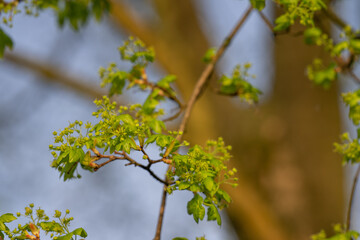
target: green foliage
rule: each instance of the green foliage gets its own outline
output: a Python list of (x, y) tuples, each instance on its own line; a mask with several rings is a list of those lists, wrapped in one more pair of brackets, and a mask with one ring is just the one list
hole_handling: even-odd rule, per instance
[(235, 96), (239, 96), (243, 100), (250, 104), (258, 102), (259, 98), (259, 94), (261, 94), (261, 91), (253, 86), (249, 83), (248, 79), (250, 75), (248, 71), (251, 66), (251, 63), (247, 63), (242, 66), (238, 64), (234, 69), (231, 77), (224, 75), (219, 80), (221, 85), (220, 88), (219, 93), (224, 95)]
[(12, 49), (13, 45), (13, 42), (11, 38), (0, 28), (0, 58), (2, 58), (4, 54), (6, 48)]
[[(357, 138), (351, 139), (348, 133), (344, 133), (341, 138), (342, 143), (334, 143), (335, 151), (343, 155), (343, 163), (352, 163), (352, 164), (360, 162), (360, 146), (359, 142), (360, 138), (360, 129), (358, 126), (357, 130), (358, 134)], [(360, 88), (359, 90), (342, 94), (343, 100), (348, 107), (349, 105), (349, 117), (355, 125), (360, 125)]]
[[(42, 230), (45, 234), (50, 234), (51, 239), (58, 240), (71, 240), (76, 239), (76, 236), (87, 237), (87, 234), (85, 230), (81, 228), (78, 228), (72, 231), (68, 230), (73, 217), (67, 217), (70, 212), (68, 209), (63, 215), (60, 211), (56, 210), (51, 221), (50, 217), (45, 214), (45, 211), (40, 208), (34, 210), (34, 204), (30, 204), (25, 209), (24, 213), (22, 215), (19, 211), (16, 218), (13, 214), (8, 213), (0, 216), (0, 237), (4, 238), (6, 234), (9, 239), (13, 240), (17, 240), (28, 239), (33, 240), (40, 239), (40, 234)], [(12, 222), (16, 220), (21, 217), (25, 218), (27, 221), (25, 225), (19, 224), (12, 230), (4, 224)]]
[[(11, 1), (0, 1), (0, 14), (2, 17), (2, 24), (11, 27), (15, 15), (21, 12), (24, 12), (28, 15), (37, 16), (42, 11), (46, 9), (52, 9), (57, 16), (59, 26), (63, 26), (67, 23), (75, 30), (77, 30), (87, 22), (90, 16), (94, 16), (99, 21), (104, 14), (110, 10), (110, 4), (108, 0), (29, 0), (27, 1), (13, 0)], [(12, 49), (13, 43), (10, 37), (0, 28), (0, 57), (1, 59), (6, 48)]]
[[(119, 50), (122, 59), (133, 64), (129, 71), (122, 71), (112, 64), (106, 69), (100, 69), (100, 75), (103, 86), (110, 85), (110, 95), (122, 93), (126, 85), (130, 88), (135, 87), (141, 90), (150, 92), (143, 104), (137, 104), (129, 106), (118, 106), (107, 97), (94, 101), (99, 109), (92, 114), (100, 120), (95, 124), (76, 121), (58, 133), (54, 131), (55, 144), (49, 146), (54, 157), (52, 167), (56, 168), (64, 180), (80, 177), (76, 170), (79, 165), (84, 169), (92, 172), (115, 160), (123, 160), (129, 162), (125, 165), (132, 165), (139, 166), (147, 171), (159, 181), (163, 181), (154, 175), (150, 168), (152, 164), (161, 163), (169, 165), (169, 169), (167, 173), (167, 191), (171, 193), (176, 190), (186, 190), (194, 193), (194, 198), (189, 201), (187, 207), (188, 213), (193, 216), (195, 221), (204, 220), (206, 206), (207, 210), (207, 220), (216, 221), (221, 226), (221, 219), (218, 209), (225, 207), (231, 200), (229, 195), (219, 187), (224, 183), (236, 185), (232, 182), (237, 181), (233, 176), (237, 169), (227, 170), (226, 163), (231, 157), (229, 153), (230, 146), (225, 146), (224, 141), (220, 138), (216, 141), (208, 141), (205, 147), (196, 145), (187, 150), (187, 154), (180, 154), (178, 150), (182, 146), (190, 145), (185, 141), (178, 141), (183, 132), (171, 131), (166, 131), (165, 122), (158, 118), (163, 115), (163, 110), (158, 108), (159, 103), (167, 98), (176, 102), (180, 105), (170, 84), (177, 78), (171, 75), (165, 77), (156, 83), (149, 82), (146, 75), (146, 66), (154, 60), (153, 51), (146, 48), (140, 40), (130, 39)], [(250, 101), (254, 99), (250, 91), (256, 92), (243, 83), (235, 82), (235, 87), (240, 96)], [(156, 145), (160, 151), (158, 160), (150, 159), (146, 152), (149, 145)], [(246, 69), (240, 77), (240, 66), (234, 74), (234, 81), (246, 81), (242, 79), (248, 75)], [(130, 158), (131, 152), (140, 152), (143, 156), (139, 160)], [(108, 159), (101, 163), (103, 159)], [(142, 164), (147, 161), (147, 165)], [(225, 86), (223, 89), (228, 90)]]
[(264, 8), (265, 8), (265, 0), (250, 0), (250, 2), (254, 8), (260, 11)]
[(285, 9), (284, 14), (280, 15), (275, 21), (276, 27), (275, 25), (274, 31), (282, 31), (287, 30), (291, 26), (299, 19), (300, 24), (307, 26), (314, 27), (314, 13), (324, 8), (326, 8), (326, 4), (321, 0), (275, 0), (276, 3), (280, 5)]
[[(207, 217), (209, 221), (216, 220), (219, 226), (221, 223), (221, 218), (218, 212), (217, 208), (221, 209), (226, 206), (231, 200), (229, 196), (225, 191), (220, 189), (220, 185), (224, 183), (232, 184), (231, 182), (238, 180), (232, 176), (236, 173), (236, 168), (228, 171), (225, 164), (231, 157), (228, 151), (232, 148), (229, 146), (225, 146), (224, 142), (220, 137), (217, 141), (208, 141), (206, 146), (204, 149), (200, 146), (197, 145), (189, 149), (187, 155), (176, 154), (173, 158), (172, 170), (167, 172), (168, 178), (176, 183), (167, 188), (169, 194), (175, 190), (188, 190), (194, 193), (193, 199), (189, 201), (187, 206), (188, 214), (193, 215), (195, 221), (203, 220), (205, 214), (205, 210), (204, 206), (208, 207)], [(201, 193), (206, 197), (204, 199), (199, 193)]]
[(337, 78), (336, 64), (332, 63), (328, 66), (324, 66), (322, 60), (320, 59), (314, 59), (313, 64), (307, 67), (307, 73), (308, 77), (312, 82), (325, 88), (329, 88), (331, 85)]
[(330, 237), (327, 236), (324, 230), (323, 230), (319, 233), (311, 236), (311, 239), (314, 240), (353, 240), (358, 239), (360, 235), (358, 232), (351, 230), (347, 231), (345, 230), (346, 228), (340, 224), (336, 224), (334, 227), (334, 235)]
[(216, 54), (217, 49), (214, 47), (209, 49), (208, 49), (206, 53), (204, 55), (202, 59), (203, 62), (208, 64), (209, 63), (213, 60)]
[(348, 107), (349, 105), (349, 117), (355, 125), (359, 125), (360, 121), (360, 89), (357, 90), (353, 92), (343, 93), (342, 96), (344, 102)]

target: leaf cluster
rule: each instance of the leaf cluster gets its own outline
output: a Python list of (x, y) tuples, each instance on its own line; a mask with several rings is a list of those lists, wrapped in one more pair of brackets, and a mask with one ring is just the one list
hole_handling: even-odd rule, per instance
[[(221, 209), (227, 205), (231, 200), (230, 196), (220, 188), (221, 184), (226, 183), (236, 185), (231, 182), (238, 180), (232, 176), (236, 173), (236, 168), (228, 171), (225, 164), (232, 156), (227, 152), (232, 148), (229, 146), (225, 146), (223, 139), (220, 138), (216, 141), (208, 141), (205, 148), (197, 145), (189, 149), (186, 155), (176, 154), (173, 158), (172, 168), (167, 174), (168, 178), (175, 182), (175, 184), (168, 187), (167, 189), (169, 193), (175, 190), (187, 190), (194, 193), (194, 197), (188, 202), (187, 206), (188, 214), (193, 215), (194, 220), (197, 222), (205, 217), (205, 210), (204, 206), (208, 207), (207, 218), (209, 221), (216, 220), (219, 226), (221, 223), (221, 218), (217, 209)], [(200, 194), (201, 193), (206, 198), (203, 198)]]
[(276, 26), (274, 27), (274, 31), (287, 31), (290, 26), (294, 25), (296, 21), (299, 21), (301, 25), (308, 26), (315, 26), (314, 19), (314, 14), (323, 8), (326, 8), (326, 5), (323, 0), (274, 0), (274, 2), (283, 7), (284, 13), (278, 17), (275, 21)]
[[(76, 236), (87, 237), (86, 231), (82, 228), (78, 228), (72, 231), (69, 230), (70, 224), (74, 217), (67, 217), (70, 211), (66, 210), (64, 214), (57, 210), (56, 209), (52, 219), (40, 208), (34, 210), (34, 204), (29, 204), (29, 206), (24, 208), (26, 209), (22, 215), (19, 211), (16, 215), (16, 218), (12, 213), (7, 213), (0, 216), (0, 239), (2, 239), (6, 236), (13, 240), (23, 240), (21, 239), (39, 240), (41, 232), (42, 231), (46, 234), (50, 234), (51, 239), (58, 240), (71, 240), (76, 239)], [(19, 224), (12, 230), (6, 225), (16, 220), (21, 217), (27, 219), (27, 223), (25, 225)]]
[[(12, 0), (10, 1), (0, 1), (0, 16), (2, 16), (2, 25), (12, 27), (13, 17), (17, 14), (23, 12), (28, 15), (38, 16), (40, 12), (46, 9), (51, 9), (55, 12), (59, 26), (63, 26), (68, 23), (74, 30), (77, 30), (87, 22), (90, 16), (94, 16), (99, 21), (103, 15), (110, 10), (110, 5), (109, 0), (24, 0)], [(0, 24), (0, 58), (2, 58), (6, 48), (12, 49), (13, 43), (10, 36), (6, 34)]]
[[(188, 149), (185, 154), (180, 153), (179, 149), (190, 144), (185, 141), (179, 141), (182, 132), (166, 130), (165, 122), (160, 119), (164, 111), (157, 106), (167, 99), (177, 102), (181, 106), (170, 84), (176, 79), (171, 75), (165, 77), (157, 82), (149, 82), (146, 73), (146, 68), (154, 59), (153, 50), (146, 47), (140, 40), (131, 38), (119, 49), (122, 60), (132, 62), (132, 67), (127, 71), (122, 71), (113, 63), (106, 69), (101, 67), (100, 74), (103, 86), (110, 85), (110, 95), (122, 93), (125, 87), (130, 88), (135, 87), (149, 93), (144, 103), (127, 106), (119, 106), (105, 96), (100, 100), (94, 101), (99, 109), (92, 114), (99, 120), (95, 124), (76, 121), (59, 132), (54, 132), (55, 145), (50, 145), (54, 159), (51, 166), (59, 171), (64, 180), (81, 177), (76, 170), (79, 165), (84, 169), (93, 172), (113, 161), (118, 160), (125, 161), (127, 165), (134, 165), (147, 171), (157, 180), (166, 184), (168, 193), (178, 190), (185, 190), (193, 192), (194, 196), (187, 204), (187, 212), (193, 216), (195, 221), (203, 220), (205, 213), (205, 207), (207, 207), (207, 219), (216, 221), (220, 225), (221, 219), (218, 209), (225, 207), (231, 200), (229, 195), (220, 188), (223, 183), (234, 184), (237, 179), (233, 176), (237, 169), (227, 170), (226, 163), (231, 157), (228, 151), (232, 148), (226, 145), (221, 137), (216, 141), (208, 141), (205, 147), (196, 145)], [(159, 163), (167, 164), (169, 168), (166, 179), (162, 181), (151, 169), (152, 165)], [(151, 159), (147, 151), (148, 145), (156, 145), (159, 150), (159, 159)], [(234, 73), (234, 81), (241, 81), (240, 69)], [(130, 156), (134, 151), (142, 154), (141, 159), (134, 159)], [(238, 92), (245, 84), (234, 85)], [(247, 99), (251, 98), (245, 96), (249, 91), (245, 90), (240, 95)], [(229, 86), (223, 89), (229, 91)]]
[(234, 69), (231, 76), (224, 75), (219, 79), (220, 85), (219, 93), (224, 95), (233, 96), (239, 96), (243, 100), (250, 104), (257, 103), (259, 99), (259, 96), (262, 92), (258, 89), (249, 83), (248, 78), (250, 77), (254, 78), (255, 76), (248, 73), (249, 68), (251, 67), (251, 63), (247, 63), (243, 65), (237, 65)]
[(360, 235), (358, 232), (351, 230), (346, 231), (346, 228), (340, 224), (336, 224), (333, 228), (334, 230), (334, 235), (330, 237), (326, 235), (325, 231), (323, 230), (317, 234), (311, 236), (311, 239), (314, 240), (347, 240), (358, 239), (360, 236)]
[(342, 94), (343, 100), (348, 107), (349, 105), (349, 118), (352, 120), (353, 124), (357, 126), (357, 137), (351, 140), (349, 133), (344, 133), (341, 137), (342, 143), (334, 143), (335, 151), (343, 155), (343, 163), (360, 163), (360, 146), (359, 142), (360, 138), (360, 130), (359, 126), (360, 122), (360, 88), (359, 90)]

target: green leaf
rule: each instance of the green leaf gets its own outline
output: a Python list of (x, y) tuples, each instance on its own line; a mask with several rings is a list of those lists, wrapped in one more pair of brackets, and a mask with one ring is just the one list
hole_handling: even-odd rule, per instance
[(17, 219), (14, 215), (10, 213), (7, 213), (0, 216), (0, 222), (5, 223), (9, 223)]
[(160, 102), (153, 97), (155, 96), (149, 95), (147, 99), (145, 101), (142, 108), (145, 114), (151, 115), (154, 111), (159, 103)]
[(180, 190), (184, 190), (190, 187), (190, 183), (186, 182), (180, 182), (179, 186), (178, 184), (178, 189)]
[(171, 136), (165, 135), (158, 135), (157, 139), (156, 140), (156, 144), (161, 147), (165, 147), (170, 144), (171, 140), (172, 140)]
[(74, 234), (72, 235), (82, 236), (80, 237), (86, 238), (87, 236), (87, 232), (82, 228), (79, 228), (75, 229), (72, 233)]
[(155, 119), (152, 119), (149, 123), (149, 125), (152, 130), (157, 133), (161, 133), (164, 128), (165, 130), (165, 125), (163, 121)]
[(202, 61), (208, 64), (209, 63), (212, 61), (216, 54), (217, 49), (214, 47), (209, 49), (208, 49), (202, 59)]
[(175, 96), (176, 95), (173, 89), (171, 88), (170, 83), (175, 81), (178, 78), (174, 75), (168, 75), (166, 76), (159, 81), (158, 81), (156, 85), (166, 90), (170, 93), (171, 96)]
[(351, 39), (350, 42), (350, 46), (354, 52), (356, 54), (360, 54), (360, 39)]
[(332, 54), (336, 56), (340, 55), (341, 53), (349, 47), (349, 45), (347, 41), (342, 41), (344, 42), (341, 42), (335, 45), (333, 49), (332, 50)]
[(69, 156), (69, 152), (71, 151), (67, 150), (66, 151), (61, 153), (57, 159), (56, 162), (57, 164), (61, 164), (60, 163), (68, 161)]
[(200, 187), (196, 184), (192, 184), (190, 187), (190, 191), (195, 192), (200, 192)]
[(6, 231), (7, 227), (6, 226), (3, 222), (0, 222), (0, 231)]
[(218, 210), (215, 205), (214, 206), (213, 204), (209, 206), (207, 213), (208, 218), (207, 219), (208, 221), (212, 221), (216, 220), (218, 225), (220, 226), (221, 224), (221, 217), (218, 211)]
[(71, 240), (74, 235), (80, 236), (83, 237), (87, 237), (87, 235), (86, 231), (82, 228), (78, 228), (73, 231), (65, 235), (58, 237), (57, 240)]
[(152, 135), (148, 138), (147, 139), (145, 143), (147, 145), (151, 143), (155, 142), (158, 137), (159, 136), (161, 135)]
[(250, 0), (250, 2), (254, 8), (260, 11), (264, 8), (265, 8), (265, 0)]
[(64, 232), (63, 228), (59, 223), (55, 222), (42, 222), (41, 221), (40, 226), (44, 231), (51, 232), (63, 233)]
[(228, 193), (220, 189), (217, 191), (217, 195), (218, 193), (221, 197), (223, 199), (227, 202), (229, 203), (231, 202), (231, 198)]
[(211, 192), (215, 186), (214, 180), (212, 178), (208, 177), (204, 179), (203, 184), (208, 191)]
[(133, 125), (134, 125), (134, 120), (131, 115), (127, 114), (123, 114), (119, 116), (118, 115), (118, 119), (124, 123), (126, 124)]
[(291, 25), (291, 20), (287, 14), (285, 14), (280, 16), (275, 20), (276, 27), (275, 25), (274, 30), (274, 31), (278, 32), (279, 31), (283, 31), (288, 29)]
[(128, 76), (126, 75), (129, 75), (125, 72), (117, 72), (112, 78), (110, 81), (111, 81), (111, 86), (109, 91), (109, 95), (110, 97), (114, 95), (115, 94), (122, 94), (122, 91), (125, 85), (126, 81), (125, 81)]
[(77, 148), (70, 150), (69, 157), (69, 162), (71, 163), (80, 161), (84, 158), (85, 154), (83, 150), (80, 148)]
[(187, 211), (189, 215), (193, 215), (194, 220), (198, 223), (200, 218), (202, 221), (205, 215), (205, 209), (202, 205), (203, 201), (203, 199), (199, 194), (195, 194), (195, 195), (192, 200), (189, 201), (187, 205)]
[(186, 238), (180, 237), (176, 237), (171, 240), (189, 240)]
[(313, 27), (314, 28), (309, 28), (305, 30), (304, 35), (304, 39), (305, 43), (309, 45), (317, 43), (321, 37), (322, 32), (319, 28)]
[(0, 58), (3, 58), (4, 53), (6, 48), (12, 49), (13, 47), (13, 42), (11, 38), (0, 28)]
[(73, 236), (73, 235), (72, 231), (71, 233), (69, 233), (65, 235), (57, 237), (57, 240), (71, 240)]

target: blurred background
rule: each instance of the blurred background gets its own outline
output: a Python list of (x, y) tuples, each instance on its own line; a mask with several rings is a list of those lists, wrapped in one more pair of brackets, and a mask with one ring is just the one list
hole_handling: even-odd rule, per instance
[[(177, 87), (183, 101), (187, 100), (198, 77), (205, 66), (200, 60), (208, 48), (219, 45), (250, 4), (244, 0), (184, 0), (180, 1), (154, 0), (113, 1), (112, 13), (99, 23), (91, 21), (77, 33), (66, 27), (59, 29), (52, 11), (44, 11), (38, 18), (17, 15), (14, 20), (14, 27), (6, 30), (15, 42), (14, 48), (0, 63), (0, 194), (0, 214), (21, 211), (29, 202), (46, 210), (50, 216), (55, 209), (70, 209), (74, 218), (73, 227), (84, 227), (90, 236), (86, 239), (153, 239), (160, 203), (162, 186), (142, 171), (131, 166), (125, 167), (119, 162), (103, 168), (93, 174), (81, 172), (83, 179), (63, 182), (56, 171), (49, 167), (52, 158), (47, 146), (53, 143), (52, 132), (66, 127), (71, 120), (96, 121), (90, 114), (96, 109), (92, 101), (107, 92), (99, 87), (98, 68), (115, 62), (127, 69), (128, 65), (121, 63), (117, 48), (130, 35), (137, 36), (156, 49), (157, 61), (149, 70), (151, 80), (156, 81), (170, 72), (178, 76)], [(233, 198), (230, 208), (222, 213), (224, 224), (219, 228), (215, 222), (203, 222), (196, 224), (186, 212), (186, 204), (191, 198), (191, 194), (179, 192), (169, 196), (165, 213), (162, 240), (179, 236), (191, 239), (205, 235), (209, 240), (222, 239), (263, 239), (268, 240), (305, 239), (323, 229), (330, 230), (333, 224), (344, 222), (353, 170), (341, 168), (341, 157), (333, 152), (333, 142), (338, 141), (341, 132), (352, 128), (346, 119), (347, 111), (340, 101), (340, 93), (357, 87), (347, 76), (327, 90), (316, 87), (306, 78), (305, 70), (315, 57), (326, 58), (326, 54), (320, 48), (306, 46), (301, 38), (293, 34), (274, 36), (257, 12), (253, 12), (218, 65), (209, 89), (196, 105), (184, 138), (192, 143), (203, 143), (210, 138), (224, 137), (226, 143), (233, 146), (233, 165), (239, 169), (239, 187), (227, 189)], [(253, 63), (250, 72), (257, 76), (252, 83), (263, 91), (260, 103), (254, 107), (249, 107), (236, 98), (219, 97), (211, 91), (221, 73), (230, 74), (235, 64)], [(355, 0), (332, 1), (330, 6), (357, 30), (360, 23), (360, 2)], [(119, 99), (123, 104), (145, 100), (140, 92), (130, 92)], [(264, 15), (273, 20), (278, 11), (268, 0)], [(353, 214), (353, 229), (360, 230), (359, 214)], [(360, 190), (355, 197), (354, 213), (359, 213)], [(337, 30), (320, 16), (325, 27), (337, 34)], [(173, 121), (168, 127), (175, 130), (179, 122)], [(176, 106), (169, 105), (163, 106), (170, 111)], [(165, 174), (165, 169), (158, 168), (158, 174)], [(298, 26), (294, 26), (292, 33), (302, 29)]]

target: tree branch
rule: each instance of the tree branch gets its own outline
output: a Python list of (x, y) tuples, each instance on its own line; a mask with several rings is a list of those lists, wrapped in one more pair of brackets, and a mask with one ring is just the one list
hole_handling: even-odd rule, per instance
[[(187, 104), (185, 109), (185, 113), (179, 128), (178, 132), (184, 132), (190, 116), (191, 112), (196, 101), (200, 96), (204, 89), (214, 70), (215, 65), (222, 56), (234, 37), (246, 20), (250, 14), (253, 9), (251, 5), (241, 18), (233, 29), (225, 39), (219, 48), (211, 62), (208, 64), (202, 73), (196, 84), (189, 100)], [(161, 206), (155, 235), (154, 240), (160, 240), (162, 226), (167, 194), (165, 186), (164, 187)], [(178, 135), (177, 140), (180, 141), (183, 135)], [(168, 178), (166, 181), (168, 182)]]
[[(178, 132), (184, 132), (192, 110), (194, 105), (196, 101), (200, 96), (203, 91), (204, 87), (210, 78), (214, 70), (215, 66), (218, 61), (222, 56), (234, 37), (246, 20), (252, 11), (254, 9), (250, 6), (229, 34), (223, 41), (211, 62), (205, 68), (197, 82), (189, 101), (188, 101), (184, 116), (181, 123)], [(181, 140), (182, 135), (178, 135), (178, 140)]]
[[(93, 152), (97, 155), (92, 157), (97, 159), (95, 161), (105, 158), (110, 159), (100, 164), (96, 164), (92, 162), (94, 169), (94, 171), (97, 171), (102, 167), (116, 160), (126, 160), (130, 163), (125, 164), (126, 166), (133, 165), (137, 168), (137, 166), (145, 170), (154, 178), (161, 183), (165, 185), (165, 187), (169, 185), (169, 182), (163, 180), (156, 175), (150, 168), (153, 163), (150, 163), (146, 166), (140, 163), (133, 159), (128, 155), (127, 155), (125, 151), (120, 152), (116, 151), (115, 153), (120, 155), (122, 156), (110, 155), (105, 155), (93, 150)], [(155, 163), (161, 161), (154, 161)]]

